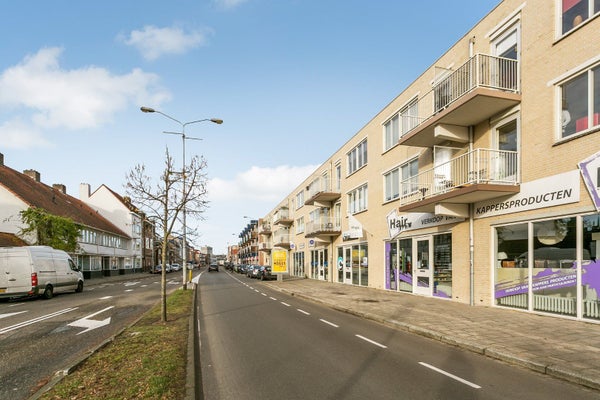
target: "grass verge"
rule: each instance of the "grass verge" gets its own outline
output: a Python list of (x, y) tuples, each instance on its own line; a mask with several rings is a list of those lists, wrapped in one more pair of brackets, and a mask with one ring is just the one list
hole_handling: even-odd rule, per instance
[(188, 328), (192, 304), (193, 290), (183, 290), (179, 289), (167, 297), (168, 322), (164, 323), (160, 321), (160, 303), (147, 313), (133, 326), (124, 331), (106, 346), (92, 355), (72, 372), (39, 398), (45, 400), (68, 399), (72, 400), (81, 399), (181, 399), (185, 397)]

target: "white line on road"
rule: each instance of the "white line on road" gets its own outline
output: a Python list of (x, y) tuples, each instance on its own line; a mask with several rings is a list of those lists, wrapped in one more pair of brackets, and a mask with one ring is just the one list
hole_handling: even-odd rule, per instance
[(26, 309), (25, 311), (21, 311), (12, 313), (4, 314), (0, 314), (0, 319), (6, 318), (9, 317), (23, 313), (29, 312)]
[(474, 388), (479, 389), (482, 387), (478, 385), (463, 379), (459, 377), (445, 371), (423, 362), (419, 362), (419, 364), (451, 378), (465, 384)]
[(339, 327), (338, 325), (323, 319), (320, 319), (320, 321), (322, 321), (324, 323), (336, 328), (340, 328)]
[(306, 315), (310, 315), (310, 313), (305, 311), (301, 309), (297, 309), (297, 311)]
[(373, 344), (379, 347), (386, 349), (388, 347), (384, 345), (367, 338), (363, 336), (357, 334), (355, 336), (363, 340)]
[(265, 293), (261, 293), (262, 295), (266, 297), (268, 295)]
[(254, 289), (255, 292), (260, 293), (260, 291), (256, 289)]
[(47, 315), (36, 318), (26, 321), (4, 328), (0, 329), (0, 334), (3, 334), (32, 324), (64, 314), (68, 312), (76, 310), (78, 308), (67, 308)]
[(282, 302), (280, 303), (287, 307), (290, 307), (290, 304), (284, 303), (286, 302)]
[(106, 296), (99, 298), (99, 300), (105, 300), (113, 298), (113, 296)]
[(276, 301), (277, 301), (277, 299), (273, 297), (269, 297), (271, 300)]

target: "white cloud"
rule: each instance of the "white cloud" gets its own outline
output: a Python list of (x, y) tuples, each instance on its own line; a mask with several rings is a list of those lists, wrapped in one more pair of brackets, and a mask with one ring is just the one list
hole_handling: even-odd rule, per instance
[(286, 196), (297, 186), (311, 174), (315, 171), (317, 165), (311, 165), (295, 167), (285, 165), (272, 168), (261, 168), (253, 166), (250, 170), (239, 173), (233, 180), (225, 180), (218, 178), (211, 179), (208, 188), (208, 198), (210, 202), (221, 201), (232, 201), (239, 202), (241, 198), (251, 201), (278, 202)]
[(141, 30), (135, 30), (130, 33), (128, 38), (122, 39), (125, 44), (135, 47), (142, 55), (147, 60), (155, 60), (166, 54), (183, 54), (189, 50), (205, 44), (207, 41), (207, 36), (211, 31), (200, 32), (198, 31), (185, 32), (181, 29), (176, 27), (159, 28), (154, 26), (146, 26)]
[(225, 9), (232, 9), (246, 2), (248, 0), (214, 0), (214, 1), (217, 5), (218, 6)]
[[(14, 146), (39, 145), (42, 131), (56, 128), (73, 130), (97, 127), (112, 119), (114, 114), (134, 104), (148, 103), (157, 104), (170, 98), (170, 94), (157, 86), (159, 76), (136, 69), (125, 75), (114, 75), (108, 69), (92, 66), (69, 70), (61, 68), (59, 58), (64, 49), (54, 47), (41, 49), (35, 54), (27, 56), (21, 63), (7, 69), (0, 74), (0, 106), (13, 112), (13, 121), (6, 122), (0, 128), (0, 137), (2, 141), (10, 139)], [(15, 127), (19, 127), (22, 137), (18, 140), (14, 140)]]
[(41, 133), (34, 128), (27, 124), (21, 123), (23, 122), (17, 119), (16, 120), (8, 121), (1, 125), (0, 126), (0, 142), (4, 148), (23, 149), (35, 146), (38, 147), (47, 147), (51, 145), (46, 139), (42, 137)]

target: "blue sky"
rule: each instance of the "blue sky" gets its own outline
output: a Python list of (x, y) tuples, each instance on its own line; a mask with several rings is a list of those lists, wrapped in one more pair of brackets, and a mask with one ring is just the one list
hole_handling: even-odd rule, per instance
[(362, 127), (493, 8), (500, 0), (427, 1), (381, 0), (233, 0), (123, 1), (22, 0), (3, 4), (0, 55), (0, 150), (7, 166), (17, 170), (36, 169), (45, 184), (64, 183), (70, 196), (79, 197), (79, 183), (90, 183), (92, 191), (104, 184), (124, 195), (125, 176), (136, 164), (143, 164), (157, 179), (164, 165), (165, 148), (174, 156), (175, 165), (181, 165), (181, 138), (162, 131), (180, 131), (180, 126), (159, 114), (143, 114), (139, 106), (150, 106), (184, 122), (207, 118), (222, 118), (223, 124), (200, 123), (187, 126), (186, 135), (203, 139), (186, 142), (186, 158), (202, 154), (208, 163), (210, 205), (203, 221), (187, 221), (201, 235), (191, 241), (197, 246), (209, 245), (218, 253), (224, 253), (228, 244), (238, 243), (237, 235), (250, 220), (265, 215), (288, 193)]

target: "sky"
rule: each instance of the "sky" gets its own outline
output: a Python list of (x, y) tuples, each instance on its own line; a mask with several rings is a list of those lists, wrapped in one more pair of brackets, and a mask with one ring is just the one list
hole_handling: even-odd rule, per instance
[(185, 135), (199, 140), (186, 140), (186, 161), (197, 155), (207, 159), (208, 205), (202, 220), (187, 220), (188, 227), (199, 234), (188, 239), (195, 246), (211, 246), (216, 254), (224, 254), (249, 222), (267, 214), (287, 195), (497, 5), (500, 0), (418, 1), (394, 0), (107, 0), (102, 2), (62, 0), (21, 0), (3, 3), (0, 30), (0, 147), (6, 165), (18, 171), (37, 169), (44, 184), (65, 184), (68, 194), (78, 198), (80, 183), (90, 184), (92, 192), (103, 184), (125, 196), (126, 174), (137, 165), (144, 165), (150, 176), (158, 180), (162, 172), (167, 148), (177, 166), (182, 164), (183, 150), (181, 136), (163, 133), (169, 131), (181, 132), (181, 126), (163, 115), (142, 113), (141, 106), (152, 107), (182, 123), (215, 117), (225, 121), (220, 126), (206, 121), (185, 126)]

